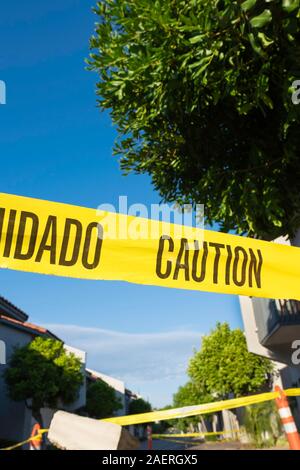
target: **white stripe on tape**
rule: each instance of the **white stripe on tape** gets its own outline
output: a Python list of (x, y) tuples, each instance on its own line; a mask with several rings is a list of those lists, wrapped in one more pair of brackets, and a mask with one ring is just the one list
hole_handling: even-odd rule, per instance
[(297, 432), (297, 427), (296, 429), (295, 423), (287, 423), (285, 424), (284, 425), (284, 429), (286, 433), (290, 433)]
[(289, 407), (283, 407), (285, 408), (280, 408), (279, 410), (279, 414), (281, 418), (287, 418), (291, 416), (291, 412)]

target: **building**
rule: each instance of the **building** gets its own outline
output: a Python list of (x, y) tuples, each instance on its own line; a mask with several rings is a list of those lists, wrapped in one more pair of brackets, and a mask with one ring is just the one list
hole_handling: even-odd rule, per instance
[[(63, 342), (63, 341), (47, 329), (35, 324), (28, 322), (28, 315), (4, 298), (0, 296), (0, 440), (10, 442), (20, 442), (27, 439), (30, 434), (35, 421), (32, 415), (30, 408), (26, 406), (25, 402), (16, 402), (11, 400), (8, 395), (3, 373), (7, 367), (11, 356), (15, 348), (25, 346), (38, 336), (49, 338)], [(88, 382), (101, 379), (114, 389), (117, 397), (121, 400), (122, 407), (116, 411), (115, 415), (120, 416), (128, 414), (130, 402), (140, 397), (126, 388), (124, 382), (118, 379), (94, 370), (86, 368), (87, 355), (85, 351), (79, 350), (71, 346), (64, 344), (64, 348), (69, 352), (74, 354), (80, 359), (82, 372), (84, 379), (83, 383), (80, 388), (77, 399), (70, 405), (58, 404), (59, 408), (71, 412), (76, 412), (84, 409), (86, 402), (86, 390)], [(41, 410), (44, 426), (48, 428), (56, 409), (44, 408)], [(130, 429), (137, 436), (144, 436), (144, 426), (135, 426)]]
[[(248, 297), (240, 296), (240, 304), (249, 350), (256, 353), (291, 366), (295, 366), (292, 360), (293, 352), (292, 344), (296, 340), (300, 340), (300, 302), (295, 300), (285, 299), (278, 300), (261, 298)], [(283, 244), (300, 246), (300, 230), (292, 243), (284, 237), (277, 238), (274, 242)]]
[[(266, 357), (274, 361), (276, 374), (275, 383), (279, 385), (283, 388), (300, 387), (300, 366), (294, 363), (293, 356), (294, 351), (293, 346), (294, 342), (300, 340), (300, 302), (289, 299), (282, 299), (278, 300), (252, 297), (240, 296), (239, 300), (241, 310), (248, 350), (253, 353)], [(293, 402), (294, 417), (300, 429), (300, 398), (296, 398)], [(287, 239), (281, 237), (275, 240), (276, 243), (291, 244)], [(299, 246), (300, 238), (298, 233), (298, 237), (294, 240), (293, 244)]]
[[(30, 435), (32, 427), (35, 421), (32, 416), (31, 411), (24, 402), (17, 402), (13, 401), (8, 397), (6, 385), (3, 375), (12, 354), (15, 348), (24, 346), (32, 341), (35, 337), (39, 336), (63, 341), (48, 330), (40, 326), (28, 322), (28, 315), (24, 312), (2, 297), (0, 297), (0, 339), (1, 343), (0, 366), (0, 439), (7, 441), (17, 442), (25, 440)], [(77, 400), (71, 405), (64, 408), (68, 411), (72, 411), (85, 405), (85, 381), (80, 390)], [(82, 369), (85, 370), (86, 353), (75, 349), (65, 345), (65, 349), (70, 351), (79, 357), (82, 362)], [(42, 414), (45, 426), (48, 426), (55, 411), (47, 408), (42, 410)]]

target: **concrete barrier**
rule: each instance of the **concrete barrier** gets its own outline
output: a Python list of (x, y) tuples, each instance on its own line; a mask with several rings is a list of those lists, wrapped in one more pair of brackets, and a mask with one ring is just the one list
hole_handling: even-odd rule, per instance
[(139, 441), (134, 437), (124, 428), (115, 424), (98, 420), (80, 416), (62, 411), (58, 411), (54, 415), (49, 427), (48, 438), (51, 443), (60, 449), (69, 450), (132, 450), (139, 448)]

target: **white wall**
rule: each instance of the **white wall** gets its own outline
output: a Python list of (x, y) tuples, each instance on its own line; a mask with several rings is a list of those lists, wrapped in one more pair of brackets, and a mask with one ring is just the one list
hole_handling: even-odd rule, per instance
[(86, 405), (86, 378), (85, 374), (87, 354), (86, 352), (65, 344), (64, 346), (65, 350), (69, 352), (74, 354), (76, 357), (80, 359), (81, 363), (81, 371), (83, 375), (83, 383), (80, 388), (79, 393), (77, 400), (72, 403), (71, 405), (65, 406), (63, 407), (68, 411), (73, 411)]
[(239, 296), (239, 299), (244, 328), (248, 350), (248, 351), (271, 359), (274, 358), (275, 360), (274, 354), (268, 349), (261, 345), (258, 339), (257, 328), (251, 298), (246, 296)]

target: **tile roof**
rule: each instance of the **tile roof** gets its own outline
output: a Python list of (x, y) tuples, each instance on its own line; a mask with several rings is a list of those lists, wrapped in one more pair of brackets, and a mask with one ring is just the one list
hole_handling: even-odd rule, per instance
[(0, 295), (0, 310), (1, 312), (1, 307), (8, 311), (6, 313), (12, 314), (13, 315), (17, 315), (24, 321), (28, 319), (28, 315), (26, 313), (9, 301), (4, 297)]
[(34, 334), (43, 335), (48, 336), (54, 339), (61, 340), (51, 332), (45, 328), (42, 327), (28, 322), (23, 322), (12, 318), (5, 315), (0, 314), (0, 321), (3, 319), (5, 323), (9, 323), (13, 326), (28, 330), (30, 332)]

